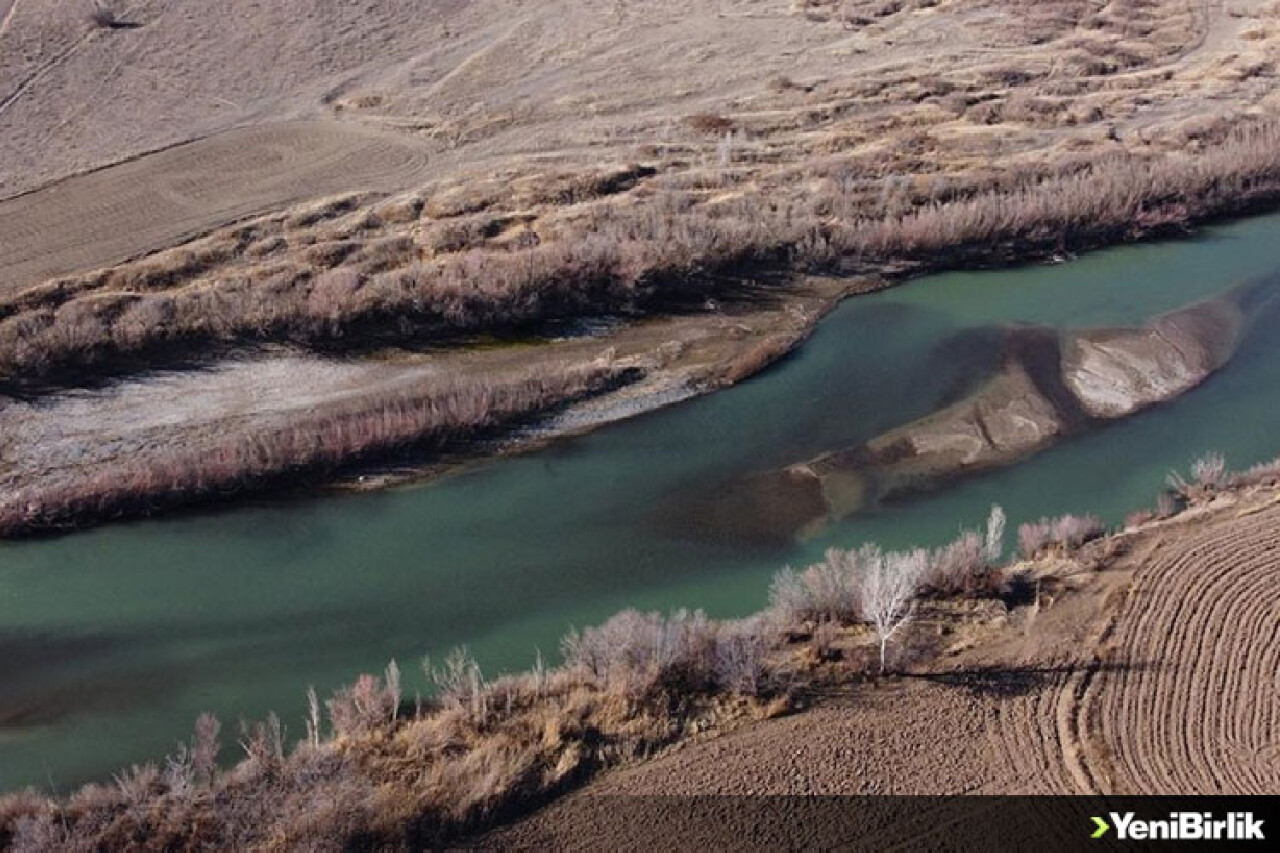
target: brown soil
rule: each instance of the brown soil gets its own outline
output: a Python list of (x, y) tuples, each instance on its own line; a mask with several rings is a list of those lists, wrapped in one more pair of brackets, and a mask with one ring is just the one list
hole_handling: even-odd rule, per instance
[(0, 295), (9, 295), (54, 275), (116, 263), (181, 243), (216, 226), (320, 196), (355, 191), (387, 191), (421, 179), (427, 164), (426, 151), (414, 142), (363, 129), (358, 126), (329, 121), (284, 123), (232, 131), (179, 146), (127, 163), (70, 179), (0, 203)]
[(612, 849), (642, 849), (681, 802), (665, 810), (653, 801), (628, 821), (618, 821), (618, 795), (907, 794), (1029, 794), (1062, 793), (1144, 794), (1265, 794), (1280, 786), (1280, 683), (1276, 682), (1280, 595), (1280, 504), (1273, 489), (1221, 495), (1207, 505), (1096, 544), (1074, 558), (1045, 561), (1035, 569), (1045, 580), (1037, 600), (974, 632), (960, 632), (941, 661), (876, 687), (849, 683), (814, 697), (813, 709), (671, 751), (660, 758), (603, 776), (589, 786), (487, 840), (507, 848), (579, 849), (585, 844)]

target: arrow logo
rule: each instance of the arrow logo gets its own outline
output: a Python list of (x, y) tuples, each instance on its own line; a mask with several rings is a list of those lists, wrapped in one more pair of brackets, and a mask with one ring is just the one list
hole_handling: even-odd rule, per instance
[(1095, 816), (1091, 818), (1097, 827), (1090, 837), (1094, 839), (1100, 838), (1108, 832), (1110, 827), (1106, 821), (1099, 817)]

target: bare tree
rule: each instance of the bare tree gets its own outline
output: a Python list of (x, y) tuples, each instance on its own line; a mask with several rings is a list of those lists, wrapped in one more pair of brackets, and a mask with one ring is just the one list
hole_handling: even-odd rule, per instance
[(983, 550), (983, 556), (988, 565), (992, 565), (998, 562), (1003, 554), (1004, 548), (1004, 537), (1007, 519), (1004, 510), (998, 505), (992, 505), (987, 524)]
[(862, 613), (871, 623), (876, 633), (879, 644), (880, 672), (886, 671), (888, 644), (909, 621), (914, 612), (915, 594), (930, 565), (929, 552), (919, 549), (908, 552), (874, 553), (865, 548), (866, 553), (862, 560), (863, 576), (861, 585)]

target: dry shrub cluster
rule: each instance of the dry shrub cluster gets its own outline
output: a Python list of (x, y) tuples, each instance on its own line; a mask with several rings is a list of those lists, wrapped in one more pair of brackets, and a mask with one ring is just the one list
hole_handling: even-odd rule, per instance
[(1227, 485), (1234, 487), (1254, 486), (1263, 484), (1274, 485), (1280, 478), (1280, 458), (1266, 462), (1260, 463), (1228, 476)]
[(1167, 484), (1174, 492), (1186, 497), (1194, 497), (1196, 493), (1219, 488), (1227, 484), (1229, 479), (1225, 457), (1221, 453), (1211, 452), (1195, 460), (1190, 467), (1190, 479), (1186, 478), (1179, 471), (1171, 471), (1167, 478)]
[[(865, 580), (875, 569), (901, 555), (884, 552), (873, 543), (856, 550), (830, 549), (822, 561), (799, 572), (787, 567), (776, 576), (770, 591), (771, 610), (778, 623), (788, 628), (832, 622), (848, 624), (868, 618)], [(919, 579), (915, 593), (932, 596), (989, 595), (998, 592), (1005, 580), (997, 567), (1003, 554), (1006, 517), (1000, 506), (993, 506), (983, 534), (966, 530), (950, 543), (931, 551), (919, 550), (908, 553), (923, 565), (914, 575)]]
[(1176, 470), (1170, 472), (1166, 480), (1166, 488), (1157, 494), (1157, 508), (1136, 511), (1127, 518), (1127, 526), (1138, 526), (1153, 520), (1170, 518), (1188, 506), (1211, 499), (1221, 491), (1243, 489), (1259, 486), (1272, 487), (1280, 486), (1280, 458), (1265, 461), (1238, 471), (1229, 470), (1224, 455), (1218, 452), (1209, 452), (1194, 461), (1189, 467), (1188, 475)]
[[(1118, 154), (1085, 167), (1024, 176), (1015, 185), (933, 181), (934, 193), (918, 197), (912, 180), (873, 183), (832, 175), (802, 197), (745, 190), (713, 204), (683, 190), (661, 190), (619, 201), (601, 199), (586, 215), (560, 222), (547, 234), (528, 229), (512, 239), (396, 266), (399, 249), (382, 259), (317, 273), (307, 264), (282, 264), (158, 292), (90, 293), (15, 311), (0, 323), (0, 382), (36, 382), (111, 365), (113, 360), (216, 341), (284, 340), (313, 345), (357, 342), (368, 337), (443, 336), (507, 328), (568, 316), (631, 310), (662, 299), (694, 299), (717, 286), (717, 274), (753, 269), (865, 272), (998, 264), (1158, 233), (1207, 216), (1238, 212), (1280, 195), (1280, 124), (1250, 124), (1236, 129), (1222, 143), (1195, 157), (1172, 154), (1150, 159)], [(442, 234), (436, 238), (465, 246), (472, 237)], [(338, 243), (344, 253), (356, 244)]]
[(1052, 547), (1072, 549), (1101, 536), (1107, 531), (1100, 519), (1093, 515), (1079, 516), (1067, 514), (1056, 518), (1043, 518), (1038, 521), (1026, 523), (1020, 526), (1018, 532), (1019, 546), (1023, 555), (1028, 558), (1032, 558)]
[(587, 676), (601, 686), (635, 701), (660, 689), (675, 696), (728, 690), (752, 697), (762, 695), (769, 688), (765, 654), (776, 646), (776, 638), (766, 620), (759, 618), (745, 622), (722, 622), (709, 619), (701, 612), (678, 611), (668, 616), (627, 610), (601, 625), (570, 633), (561, 644), (566, 666)]
[(410, 448), (430, 449), (547, 411), (553, 407), (608, 389), (633, 378), (630, 371), (601, 364), (584, 368), (554, 369), (483, 382), (445, 379), (326, 409), (321, 413), (296, 417), (287, 425), (271, 431), (229, 437), (220, 444), (195, 451), (179, 448), (122, 461), (99, 474), (20, 488), (0, 498), (0, 535), (14, 535), (63, 526), (82, 520), (145, 513), (159, 507), (192, 502), (238, 490), (294, 481), (302, 474), (329, 472), (343, 465)]

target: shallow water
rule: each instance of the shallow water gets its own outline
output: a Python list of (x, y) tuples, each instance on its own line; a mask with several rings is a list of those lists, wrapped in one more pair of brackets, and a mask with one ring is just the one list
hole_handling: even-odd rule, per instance
[(717, 616), (743, 615), (763, 605), (772, 573), (785, 563), (804, 563), (829, 546), (935, 544), (982, 520), (992, 502), (1006, 507), (1011, 525), (1046, 514), (1092, 511), (1114, 522), (1135, 507), (1151, 504), (1168, 470), (1215, 448), (1236, 468), (1280, 454), (1280, 328), (1259, 322), (1233, 362), (1205, 385), (1171, 404), (1069, 441), (1022, 464), (843, 521), (804, 543), (780, 543), (739, 530), (708, 537), (678, 516), (689, 496), (713, 503), (737, 478), (868, 439), (965, 392), (991, 365), (988, 329), (1012, 322), (1079, 327), (1132, 324), (1280, 269), (1280, 216), (1211, 229), (1193, 241), (1114, 249), (1061, 266), (935, 276), (842, 304), (804, 348), (771, 370), (733, 389), (424, 486), (379, 494), (333, 497), (102, 528), (55, 540), (0, 545), (0, 787), (31, 785), (57, 790), (169, 752), (204, 709), (220, 714), (229, 744), (236, 720), (278, 710), (292, 738), (301, 737), (305, 688), (326, 691), (397, 657), (412, 691), (417, 659), (467, 643), (489, 673), (530, 665), (536, 649), (551, 657), (567, 627), (597, 622), (621, 608), (700, 607)]

